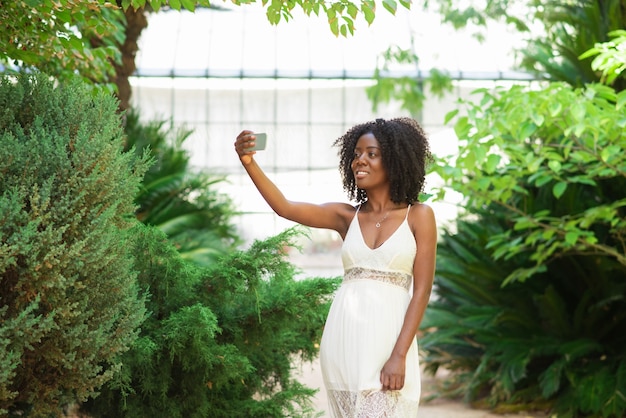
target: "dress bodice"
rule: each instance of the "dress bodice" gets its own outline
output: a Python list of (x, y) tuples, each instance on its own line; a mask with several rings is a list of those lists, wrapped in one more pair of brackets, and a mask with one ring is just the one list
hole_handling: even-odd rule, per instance
[(404, 220), (388, 239), (374, 250), (367, 245), (363, 237), (358, 217), (358, 210), (357, 210), (346, 234), (342, 247), (342, 260), (345, 274), (355, 269), (381, 272), (397, 273), (410, 276), (412, 279), (414, 262), (416, 254), (416, 243), (408, 222), (409, 206)]

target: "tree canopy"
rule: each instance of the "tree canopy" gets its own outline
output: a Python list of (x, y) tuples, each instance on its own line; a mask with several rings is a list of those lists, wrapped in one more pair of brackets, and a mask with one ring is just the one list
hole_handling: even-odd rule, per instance
[[(106, 83), (116, 74), (113, 64), (122, 61), (119, 47), (124, 41), (126, 20), (124, 12), (141, 10), (156, 11), (166, 8), (194, 11), (198, 7), (213, 7), (211, 0), (118, 0), (114, 2), (99, 0), (22, 0), (14, 2), (3, 2), (0, 10), (0, 65), (4, 65), (4, 72), (32, 67), (62, 78), (69, 78), (79, 74), (84, 78), (95, 82)], [(336, 35), (347, 36), (354, 33), (356, 20), (360, 15), (368, 25), (374, 21), (377, 6), (374, 0), (330, 2), (319, 0), (273, 1), (262, 0), (261, 4), (267, 9), (266, 15), (269, 23), (274, 24), (291, 19), (293, 9), (299, 8), (307, 15), (326, 15), (330, 30)], [(410, 0), (383, 0), (382, 7), (391, 13), (395, 13), (399, 5), (410, 8)], [(232, 0), (233, 5), (253, 4), (256, 0)]]

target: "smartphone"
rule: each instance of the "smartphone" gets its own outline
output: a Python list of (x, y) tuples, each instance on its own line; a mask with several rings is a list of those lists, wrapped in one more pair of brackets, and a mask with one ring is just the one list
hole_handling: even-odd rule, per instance
[(265, 133), (256, 133), (252, 134), (257, 138), (254, 140), (255, 144), (253, 147), (247, 149), (249, 150), (253, 150), (255, 151), (260, 150), (264, 150), (266, 147), (267, 138), (267, 134)]

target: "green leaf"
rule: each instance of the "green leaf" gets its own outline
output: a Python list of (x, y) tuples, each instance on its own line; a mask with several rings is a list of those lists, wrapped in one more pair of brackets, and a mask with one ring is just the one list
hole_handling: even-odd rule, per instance
[(182, 6), (187, 10), (191, 12), (194, 12), (196, 4), (196, 1), (194, 0), (181, 0)]
[(361, 9), (363, 13), (365, 19), (368, 24), (371, 25), (375, 18), (375, 6), (374, 1), (364, 1), (361, 6)]
[(555, 235), (556, 231), (555, 229), (548, 229), (544, 231), (543, 230), (542, 237), (544, 240), (549, 241)]
[(537, 130), (537, 125), (531, 122), (526, 122), (522, 123), (521, 128), (518, 135), (520, 139), (525, 139), (531, 137)]
[(556, 361), (549, 365), (543, 373), (539, 376), (539, 380), (542, 394), (544, 398), (548, 399), (558, 391), (560, 387), (563, 370), (565, 363), (565, 359), (561, 359)]
[(550, 116), (554, 118), (555, 117), (559, 115), (562, 111), (563, 107), (561, 102), (557, 101), (551, 101), (548, 105), (548, 110), (550, 114)]
[(614, 156), (619, 156), (622, 151), (623, 153), (623, 151), (619, 145), (611, 145), (602, 149), (601, 153), (601, 157), (602, 161), (607, 162)]
[[(524, 352), (522, 353), (518, 353), (513, 356), (507, 355), (502, 364), (503, 372), (511, 382), (511, 389), (515, 388), (513, 384), (526, 377), (526, 372), (527, 366), (530, 360), (530, 356), (528, 352)], [(514, 348), (511, 347), (506, 350), (507, 354), (514, 352)], [(519, 344), (514, 341), (515, 348), (519, 349)]]
[(626, 104), (626, 90), (623, 90), (617, 94), (617, 102), (616, 104), (617, 110), (621, 110)]
[(541, 187), (550, 182), (551, 180), (552, 182), (552, 177), (548, 175), (542, 175), (538, 177), (537, 177), (535, 181), (535, 186), (537, 187)]
[(478, 189), (479, 190), (483, 191), (487, 191), (490, 187), (492, 183), (490, 177), (485, 176), (477, 180), (476, 184)]
[(524, 159), (527, 163), (528, 170), (530, 173), (534, 173), (538, 171), (544, 160), (543, 158), (538, 157), (533, 153), (528, 153), (525, 157)]
[(556, 173), (560, 172), (562, 167), (560, 162), (556, 160), (550, 160), (548, 163), (549, 168)]
[(161, 6), (161, 0), (149, 0), (148, 2), (150, 6), (154, 11), (154, 12), (158, 12), (160, 10)]
[(514, 226), (514, 230), (521, 230), (531, 228), (536, 226), (536, 223), (533, 218), (527, 217), (517, 218)]
[(567, 188), (567, 183), (562, 181), (556, 183), (553, 187), (552, 191), (554, 196), (558, 199), (563, 195)]
[(459, 113), (459, 109), (456, 109), (449, 112), (445, 115), (444, 121), (444, 125), (446, 125)]
[(576, 340), (567, 342), (562, 344), (559, 350), (565, 358), (569, 361), (573, 361), (582, 357), (588, 357), (594, 354), (601, 353), (603, 348), (601, 344), (594, 340), (586, 338), (581, 338)]
[(589, 185), (595, 187), (597, 186), (597, 182), (592, 179), (584, 176), (572, 176), (574, 177), (569, 177), (569, 182), (573, 183), (577, 183)]
[(395, 15), (395, 14), (397, 10), (397, 4), (395, 0), (383, 0), (383, 4), (384, 8), (392, 14)]
[(357, 16), (358, 12), (358, 8), (354, 4), (350, 3), (347, 8), (348, 15), (353, 19), (355, 19)]
[(570, 105), (570, 112), (575, 122), (579, 122), (583, 120), (585, 116), (585, 108), (582, 104), (578, 102), (575, 102)]
[(492, 174), (496, 169), (501, 159), (500, 155), (494, 154), (489, 154), (484, 168), (485, 170), (488, 174)]
[(570, 231), (565, 234), (565, 242), (571, 246), (573, 246), (577, 241), (580, 235), (580, 233), (576, 231)]
[(530, 114), (531, 118), (536, 127), (541, 127), (543, 124), (545, 119), (543, 115), (542, 114), (535, 111)]
[(466, 138), (471, 128), (468, 117), (467, 116), (463, 116), (458, 119), (454, 127), (455, 132), (458, 138), (462, 139)]

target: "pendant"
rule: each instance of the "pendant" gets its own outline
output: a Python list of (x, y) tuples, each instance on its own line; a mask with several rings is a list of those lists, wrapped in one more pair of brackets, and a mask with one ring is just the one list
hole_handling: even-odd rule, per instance
[(380, 222), (378, 222), (375, 224), (376, 228), (380, 228), (381, 225)]

